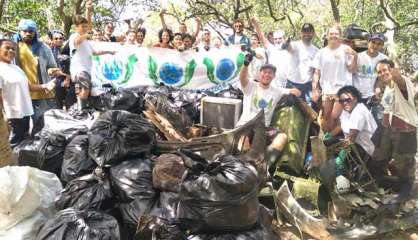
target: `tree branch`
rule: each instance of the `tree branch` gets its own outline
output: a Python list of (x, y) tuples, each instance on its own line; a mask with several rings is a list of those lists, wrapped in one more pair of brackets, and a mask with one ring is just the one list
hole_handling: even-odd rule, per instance
[(269, 0), (267, 0), (267, 3), (270, 16), (275, 22), (281, 21), (285, 19), (285, 16), (281, 16), (283, 17), (278, 18), (274, 15), (272, 5), (271, 6), (271, 1)]
[(394, 17), (392, 16), (391, 15), (385, 3), (384, 4), (384, 0), (379, 0), (379, 6), (383, 11), (386, 17), (392, 21), (395, 25), (397, 27), (401, 26), (400, 25)]

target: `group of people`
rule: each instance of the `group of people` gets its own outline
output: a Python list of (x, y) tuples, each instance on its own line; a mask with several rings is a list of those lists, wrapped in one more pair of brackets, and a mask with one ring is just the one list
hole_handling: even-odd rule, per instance
[[(283, 40), (282, 32), (275, 32), (273, 36), (281, 37), (281, 42), (270, 42), (264, 36), (256, 19), (251, 20), (267, 54), (267, 64), (261, 65), (255, 79), (250, 78), (251, 66), (255, 54), (247, 54), (239, 78), (244, 95), (243, 112), (239, 124), (245, 123), (261, 110), (265, 112), (266, 127), (270, 126), (275, 105), (285, 94), (291, 94), (304, 100), (316, 103), (320, 110), (319, 123), (327, 138), (339, 137), (347, 147), (354, 144), (379, 186), (399, 191), (399, 198), (404, 200), (409, 197), (415, 178), (417, 139), (416, 132), (418, 118), (414, 98), (414, 87), (412, 81), (405, 76), (401, 75), (400, 71), (388, 57), (382, 53), (385, 39), (381, 33), (374, 33), (369, 36), (367, 50), (359, 53), (343, 42), (341, 28), (336, 25), (329, 28), (326, 35), (327, 45), (320, 50), (311, 43), (315, 33), (313, 25), (308, 23), (302, 25), (299, 41)], [(269, 136), (270, 144), (267, 151), (266, 158), (271, 174), (276, 169), (280, 155), (287, 143), (287, 136), (279, 131)], [(337, 171), (336, 188), (344, 192), (350, 185), (348, 178)], [(382, 106), (383, 114), (372, 114), (371, 108), (377, 105)], [(343, 153), (338, 156), (344, 159)]]
[[(224, 39), (219, 37), (212, 39), (209, 29), (204, 29), (199, 40), (194, 40), (200, 35), (201, 21), (197, 18), (197, 31), (193, 34), (188, 33), (186, 24), (181, 24), (178, 32), (174, 33), (166, 26), (163, 10), (160, 14), (163, 27), (158, 34), (159, 42), (152, 46), (183, 51), (191, 49), (199, 51), (207, 51), (229, 45), (239, 45), (247, 54), (239, 76), (241, 88), (244, 94), (243, 112), (238, 124), (243, 124), (257, 114), (260, 110), (264, 110), (266, 127), (270, 125), (276, 103), (285, 95), (294, 95), (304, 101), (317, 103), (321, 110), (320, 128), (330, 136), (343, 135), (347, 143), (357, 145), (368, 162), (369, 169), (380, 185), (394, 188), (407, 195), (410, 191), (415, 177), (416, 129), (418, 125), (418, 117), (415, 109), (413, 83), (401, 73), (382, 51), (385, 39), (381, 33), (370, 34), (367, 51), (358, 53), (342, 41), (342, 30), (337, 24), (328, 28), (326, 35), (327, 45), (320, 49), (313, 44), (315, 33), (314, 25), (307, 23), (303, 24), (300, 33), (300, 40), (294, 41), (285, 38), (284, 32), (280, 30), (264, 34), (258, 21), (253, 17), (250, 21), (256, 32), (248, 38), (244, 33), (244, 22), (238, 19), (233, 24), (233, 34)], [(32, 20), (24, 19), (19, 23), (18, 32), (12, 39), (0, 39), (0, 84), (2, 105), (10, 127), (10, 144), (12, 149), (29, 134), (31, 117), (34, 134), (42, 128), (43, 114), (46, 110), (53, 108), (68, 108), (77, 101), (79, 108), (86, 107), (90, 96), (92, 59), (92, 55), (113, 54), (109, 51), (95, 51), (90, 41), (120, 42), (124, 44), (143, 46), (146, 30), (141, 25), (129, 29), (123, 37), (113, 36), (114, 24), (110, 22), (105, 25), (104, 30), (92, 29), (86, 18), (77, 14), (73, 19), (75, 33), (70, 35), (65, 45), (65, 35), (62, 31), (54, 30), (49, 33), (49, 40), (46, 44), (40, 40), (36, 23)], [(287, 142), (285, 133), (272, 133), (266, 157), (271, 168), (275, 166), (280, 155)], [(379, 118), (371, 114), (369, 106), (374, 103), (383, 105), (383, 117)], [(391, 162), (391, 177), (386, 173)]]

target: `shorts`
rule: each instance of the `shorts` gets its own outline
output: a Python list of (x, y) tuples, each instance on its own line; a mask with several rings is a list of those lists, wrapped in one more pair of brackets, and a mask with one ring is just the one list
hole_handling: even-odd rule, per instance
[(74, 78), (73, 81), (75, 84), (75, 91), (77, 95), (79, 93), (81, 89), (90, 90), (91, 90), (92, 86), (91, 78), (90, 74), (85, 71), (84, 71), (77, 73)]

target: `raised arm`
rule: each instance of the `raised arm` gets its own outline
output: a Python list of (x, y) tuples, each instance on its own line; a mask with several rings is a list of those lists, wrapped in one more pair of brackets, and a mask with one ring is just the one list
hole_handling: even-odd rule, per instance
[(252, 17), (250, 20), (251, 23), (254, 27), (261, 43), (263, 44), (264, 48), (267, 48), (269, 44), (268, 40), (265, 38), (264, 34), (261, 29), (259, 22), (257, 21), (255, 17)]
[(392, 80), (396, 83), (400, 90), (404, 91), (408, 89), (407, 88), (405, 80), (402, 76), (399, 69), (397, 68), (392, 68), (391, 70)]
[(319, 69), (315, 69), (314, 76), (313, 74), (312, 89), (312, 99), (315, 103), (316, 102), (319, 100), (320, 93), (319, 84), (319, 80), (321, 76), (321, 71)]
[(166, 12), (165, 8), (164, 10), (163, 8), (160, 12), (160, 14), (159, 14), (162, 26), (163, 29), (167, 29), (167, 27), (164, 16)]
[(351, 73), (355, 73), (357, 70), (357, 52), (352, 49), (353, 48), (349, 48), (351, 47), (347, 48), (345, 52), (350, 56), (352, 57), (350, 64), (347, 65), (348, 71)]
[(194, 18), (196, 19), (196, 30), (193, 37), (195, 38), (193, 39), (197, 39), (197, 38), (200, 32), (202, 26), (201, 19), (198, 17)]
[(241, 70), (239, 76), (240, 82), (243, 89), (245, 89), (247, 86), (249, 81), (248, 78), (248, 67), (251, 62), (253, 59), (253, 55), (251, 54), (247, 54), (245, 57), (244, 61), (244, 65)]

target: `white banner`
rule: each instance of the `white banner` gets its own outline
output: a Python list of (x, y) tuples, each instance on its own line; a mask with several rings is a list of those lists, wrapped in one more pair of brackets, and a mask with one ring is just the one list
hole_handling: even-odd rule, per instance
[(93, 61), (92, 78), (93, 88), (92, 93), (95, 95), (105, 91), (102, 84), (110, 84), (115, 88), (129, 88), (143, 86), (159, 85), (161, 83), (170, 86), (179, 87), (194, 90), (204, 90), (217, 91), (225, 88), (237, 81), (237, 77), (242, 66), (244, 58), (244, 54), (239, 47), (234, 47), (219, 49), (212, 49), (209, 51), (197, 51), (191, 50), (184, 52), (179, 52), (175, 50), (160, 48), (141, 48), (134, 46), (123, 46), (113, 43), (93, 43), (95, 50), (107, 50), (116, 51), (116, 54), (110, 55), (93, 56)]

